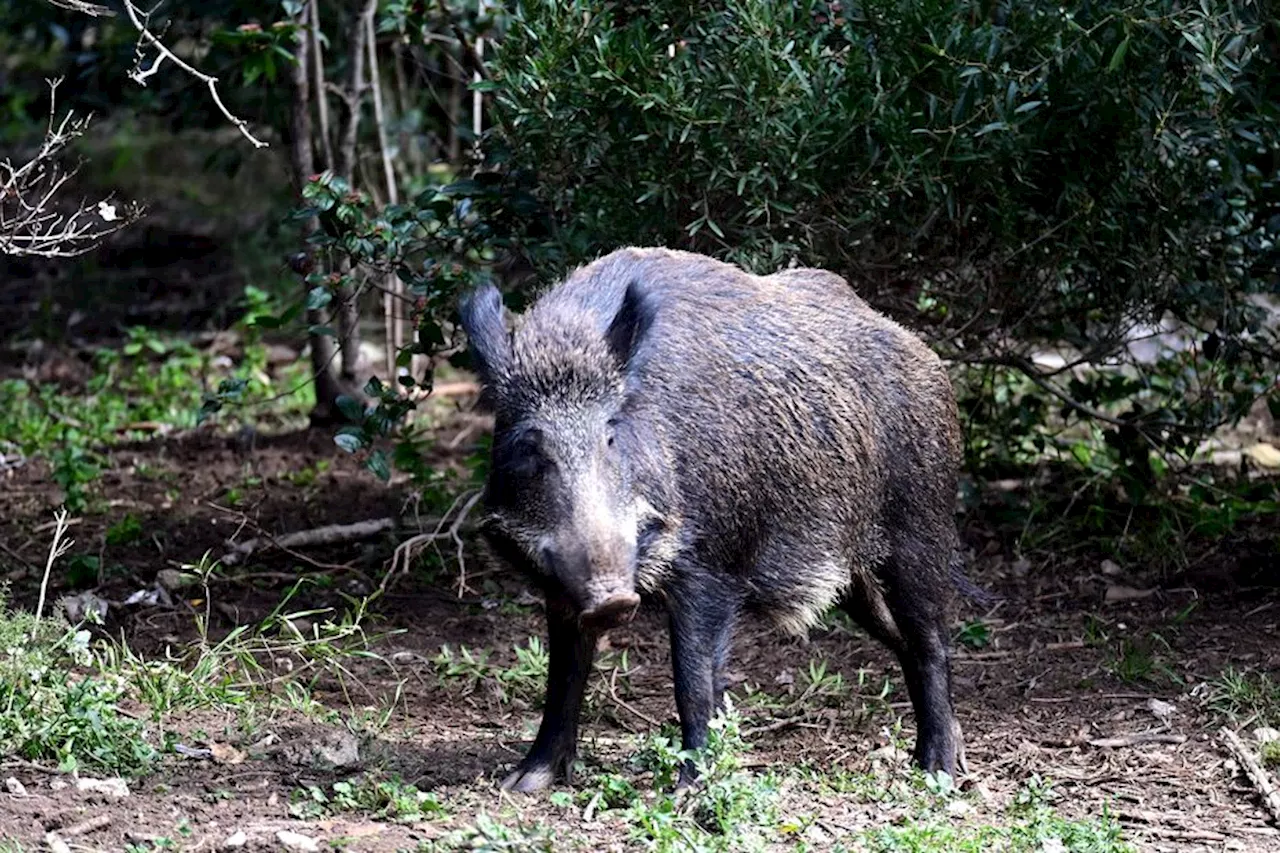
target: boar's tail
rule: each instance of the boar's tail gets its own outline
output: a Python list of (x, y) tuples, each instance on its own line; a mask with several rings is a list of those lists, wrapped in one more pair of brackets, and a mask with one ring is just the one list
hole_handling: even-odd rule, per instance
[(989, 606), (1001, 600), (1002, 597), (982, 588), (969, 579), (965, 573), (966, 561), (965, 557), (961, 551), (957, 549), (952, 554), (949, 565), (949, 571), (952, 583), (961, 594), (982, 606)]

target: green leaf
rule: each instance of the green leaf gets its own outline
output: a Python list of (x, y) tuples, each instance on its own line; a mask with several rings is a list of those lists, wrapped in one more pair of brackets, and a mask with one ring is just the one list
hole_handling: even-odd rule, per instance
[(308, 329), (308, 334), (328, 337), (337, 339), (337, 333), (330, 325), (311, 325)]
[(356, 421), (363, 420), (365, 413), (364, 406), (357, 400), (350, 395), (340, 394), (335, 401), (338, 408), (349, 420)]
[(1126, 36), (1116, 48), (1112, 55), (1107, 68), (1108, 72), (1115, 72), (1120, 66), (1129, 48), (1130, 42), (1130, 36)]
[(385, 452), (379, 449), (372, 452), (364, 465), (376, 476), (384, 482), (389, 481), (391, 474), (390, 466)]
[(306, 310), (319, 310), (329, 305), (332, 301), (332, 294), (326, 287), (315, 287), (310, 290), (307, 297), (306, 306)]
[(354, 453), (359, 450), (364, 446), (364, 442), (359, 432), (355, 433), (343, 431), (339, 431), (334, 437), (334, 443), (341, 449), (348, 453)]

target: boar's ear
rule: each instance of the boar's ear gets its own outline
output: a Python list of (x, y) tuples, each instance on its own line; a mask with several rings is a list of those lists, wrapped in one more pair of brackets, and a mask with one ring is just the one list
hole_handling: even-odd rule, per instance
[(621, 304), (606, 333), (606, 339), (620, 367), (624, 369), (633, 366), (637, 350), (644, 339), (653, 321), (654, 311), (642, 284), (637, 280), (632, 280), (628, 285)]
[(511, 340), (505, 324), (505, 310), (499, 290), (491, 283), (484, 283), (463, 298), (459, 308), (461, 323), (469, 338), (471, 352), (476, 369), (485, 385), (490, 385), (506, 376), (509, 372), (512, 358)]

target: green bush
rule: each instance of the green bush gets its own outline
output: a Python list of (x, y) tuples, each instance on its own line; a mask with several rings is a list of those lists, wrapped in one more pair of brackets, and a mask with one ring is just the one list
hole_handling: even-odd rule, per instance
[[(1274, 45), (1280, 32), (1263, 4), (1234, 0), (1059, 3), (956, 0), (835, 2), (759, 0), (714, 4), (528, 0), (517, 5), (490, 72), (500, 140), (515, 167), (536, 172), (541, 196), (555, 212), (558, 242), (573, 262), (623, 244), (660, 244), (702, 251), (764, 271), (795, 261), (839, 271), (873, 302), (925, 332), (942, 353), (961, 362), (1033, 373), (1032, 353), (1047, 346), (1094, 365), (1122, 350), (1124, 336), (1135, 326), (1173, 316), (1206, 345), (1150, 366), (1075, 375), (1035, 374), (1038, 381), (978, 416), (1005, 431), (1003, 453), (1064, 411), (1099, 422), (1123, 445), (1122, 420), (1164, 448), (1188, 451), (1208, 428), (1239, 418), (1271, 384), (1276, 364), (1275, 330), (1262, 329), (1253, 293), (1277, 289), (1275, 236), (1280, 229), (1280, 77)], [(973, 403), (990, 401), (985, 375), (968, 392)]]

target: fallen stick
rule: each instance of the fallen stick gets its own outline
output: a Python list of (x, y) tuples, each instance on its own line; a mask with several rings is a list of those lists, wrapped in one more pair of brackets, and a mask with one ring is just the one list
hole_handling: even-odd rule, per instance
[(1225, 727), (1220, 732), (1229, 749), (1240, 764), (1246, 775), (1260, 796), (1275, 822), (1280, 825), (1280, 795), (1272, 785), (1266, 771), (1233, 731)]
[(104, 814), (90, 818), (68, 827), (59, 830), (58, 834), (65, 838), (81, 836), (109, 826), (113, 820), (110, 815)]
[(395, 528), (397, 520), (391, 516), (343, 525), (332, 525), (275, 536), (253, 538), (232, 546), (230, 550), (219, 559), (224, 566), (234, 566), (264, 547), (275, 546), (283, 549), (337, 544), (366, 539)]
[(1153, 733), (1136, 733), (1087, 741), (1091, 745), (1096, 747), (1113, 748), (1119, 748), (1149, 744), (1182, 744), (1187, 740), (1186, 735)]

